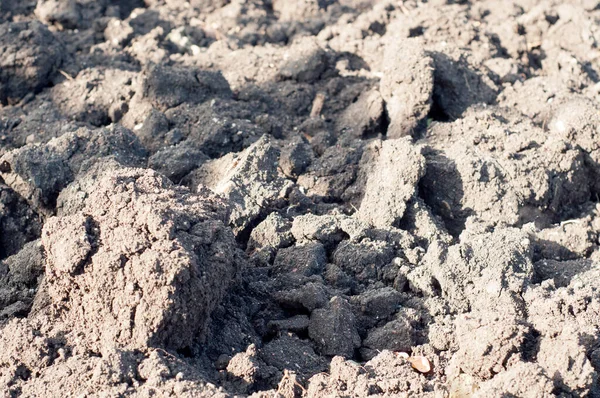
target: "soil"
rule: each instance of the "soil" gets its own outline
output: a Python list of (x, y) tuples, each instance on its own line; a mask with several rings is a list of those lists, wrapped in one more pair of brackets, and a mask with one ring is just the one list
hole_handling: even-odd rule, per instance
[(308, 397), (600, 397), (600, 2), (596, 0), (484, 0), (480, 1), (426, 0), (25, 0), (0, 2), (0, 389), (3, 397), (73, 396)]

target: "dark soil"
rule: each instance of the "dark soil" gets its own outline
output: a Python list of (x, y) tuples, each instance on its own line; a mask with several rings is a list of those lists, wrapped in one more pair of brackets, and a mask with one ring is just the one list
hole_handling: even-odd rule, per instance
[(596, 0), (371, 1), (359, 0), (0, 0), (0, 390), (4, 397), (125, 396), (256, 397), (600, 397), (600, 2)]

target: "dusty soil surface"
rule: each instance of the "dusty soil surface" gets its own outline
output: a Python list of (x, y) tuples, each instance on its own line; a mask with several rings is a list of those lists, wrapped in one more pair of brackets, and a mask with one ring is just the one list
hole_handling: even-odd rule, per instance
[(252, 396), (257, 397), (600, 397), (600, 2), (596, 0), (403, 0), (0, 0), (0, 390), (4, 397)]

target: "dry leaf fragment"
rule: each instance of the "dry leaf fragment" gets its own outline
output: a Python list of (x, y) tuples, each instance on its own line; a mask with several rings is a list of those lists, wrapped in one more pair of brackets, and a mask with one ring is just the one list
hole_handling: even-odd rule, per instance
[(407, 359), (411, 364), (413, 368), (421, 373), (426, 373), (430, 372), (432, 368), (431, 363), (426, 357), (420, 356), (414, 356)]

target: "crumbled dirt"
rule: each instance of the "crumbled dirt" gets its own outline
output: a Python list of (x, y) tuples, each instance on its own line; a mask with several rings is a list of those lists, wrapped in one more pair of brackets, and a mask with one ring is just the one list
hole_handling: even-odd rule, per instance
[(600, 2), (593, 0), (426, 0), (271, 0), (0, 0), (0, 389), (6, 397), (70, 396), (311, 397), (600, 397)]

